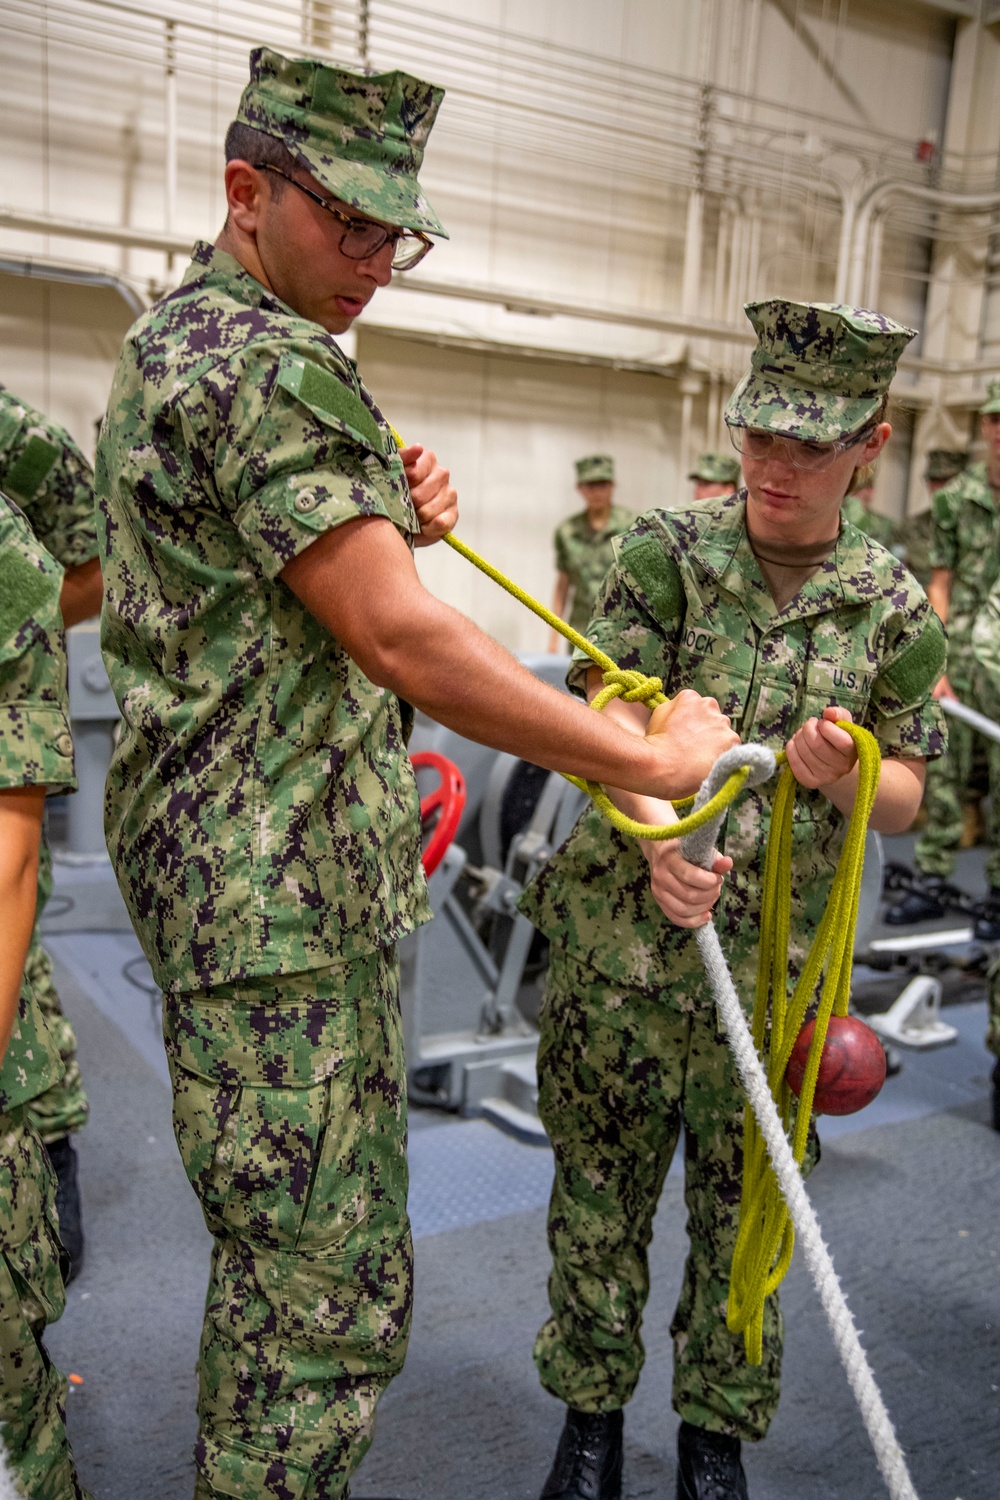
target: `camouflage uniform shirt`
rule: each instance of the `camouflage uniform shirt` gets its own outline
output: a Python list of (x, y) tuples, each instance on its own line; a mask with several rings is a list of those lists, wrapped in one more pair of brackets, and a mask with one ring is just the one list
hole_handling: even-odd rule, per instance
[(972, 669), (971, 636), (974, 623), (1000, 573), (1000, 512), (987, 479), (985, 465), (977, 463), (936, 493), (933, 499), (934, 535), (930, 560), (932, 568), (946, 568), (952, 573), (947, 626), (949, 642), (949, 679), (955, 689), (969, 691)]
[[(901, 563), (846, 523), (833, 553), (783, 610), (777, 611), (756, 564), (745, 529), (745, 491), (700, 503), (683, 512), (648, 511), (616, 545), (617, 558), (588, 634), (619, 665), (661, 677), (668, 695), (687, 687), (716, 698), (743, 740), (780, 748), (805, 720), (837, 702), (874, 733), (885, 755), (936, 757), (946, 743), (940, 709), (929, 694), (945, 660), (944, 632), (927, 599)], [(654, 993), (689, 969), (696, 976), (701, 968), (692, 933), (670, 924), (651, 898), (648, 867), (638, 843), (619, 834), (596, 809), (589, 809), (522, 899), (521, 908), (549, 938), (614, 982)], [(718, 845), (735, 863), (723, 886), (715, 921), (731, 961), (744, 971), (756, 945), (764, 857), (775, 781), (740, 796), (728, 812)], [(798, 788), (793, 829), (793, 962), (821, 916), (847, 821), (821, 792)], [(588, 662), (574, 657), (570, 686), (582, 686)]]
[(106, 789), (108, 843), (136, 930), (160, 986), (176, 991), (323, 967), (386, 947), (428, 915), (420, 858), (418, 803), (396, 696), (372, 683), (277, 575), (324, 532), (356, 517), (387, 517), (407, 539), (419, 528), (391, 431), (333, 338), (284, 304), (225, 254), (202, 243), (178, 288), (136, 322), (122, 347), (98, 452), (97, 487), (105, 597), (101, 643), (124, 723)]
[(586, 511), (573, 515), (560, 524), (555, 533), (556, 568), (569, 579), (571, 591), (571, 611), (567, 622), (575, 629), (584, 632), (590, 620), (594, 604), (614, 556), (613, 544), (615, 537), (628, 530), (635, 520), (634, 512), (613, 504), (606, 525), (599, 531), (594, 531), (590, 525)]
[[(36, 541), (23, 514), (0, 494), (0, 790), (39, 785), (66, 791), (75, 787), (72, 740), (69, 732), (65, 657), (59, 599), (63, 569)], [(0, 1069), (0, 1115), (42, 1094), (56, 1082), (63, 1069), (30, 989), (25, 984), (9, 1046)]]
[(0, 489), (22, 508), (42, 546), (66, 568), (78, 566), (97, 556), (98, 548), (94, 504), (92, 467), (67, 431), (0, 385)]

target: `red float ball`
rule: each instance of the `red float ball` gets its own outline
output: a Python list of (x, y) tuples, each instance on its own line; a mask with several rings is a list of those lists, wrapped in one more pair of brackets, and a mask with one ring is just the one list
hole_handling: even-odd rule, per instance
[[(819, 1070), (813, 1105), (816, 1114), (849, 1115), (866, 1107), (880, 1092), (886, 1077), (886, 1057), (881, 1043), (873, 1031), (856, 1017), (832, 1016), (829, 1023)], [(796, 1097), (800, 1094), (816, 1022), (810, 1021), (799, 1034), (786, 1069), (786, 1080)]]

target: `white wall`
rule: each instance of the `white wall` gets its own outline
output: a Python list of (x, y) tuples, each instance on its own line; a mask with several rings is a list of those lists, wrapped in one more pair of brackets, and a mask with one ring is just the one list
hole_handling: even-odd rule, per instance
[[(386, 416), (406, 439), (429, 445), (450, 468), (459, 493), (461, 520), (456, 534), (549, 605), (555, 581), (551, 533), (562, 518), (580, 508), (572, 461), (588, 453), (609, 452), (616, 458), (617, 501), (636, 511), (683, 502), (691, 488), (677, 473), (677, 410), (663, 378), (436, 349), (410, 340), (369, 333), (358, 339), (359, 368)], [(515, 650), (546, 650), (548, 628), (451, 550), (438, 546), (417, 552), (418, 568), (428, 587)]]
[(84, 288), (0, 274), (0, 381), (25, 400), (57, 418), (68, 429), (86, 455), (92, 458), (95, 445), (95, 422), (103, 415), (119, 346), (133, 316), (117, 293), (107, 288)]

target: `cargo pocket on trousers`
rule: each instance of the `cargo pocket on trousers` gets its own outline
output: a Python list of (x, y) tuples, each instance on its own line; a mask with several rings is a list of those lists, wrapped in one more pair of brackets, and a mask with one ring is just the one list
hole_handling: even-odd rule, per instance
[(302, 1242), (316, 1249), (343, 1241), (367, 1215), (370, 1199), (367, 1164), (358, 1142), (359, 1128), (349, 1105), (355, 1098), (354, 1071), (342, 1069), (318, 1083), (302, 1088), (269, 1088), (256, 1084), (224, 1085), (189, 1072), (174, 1063), (174, 1127), (188, 1176), (200, 1199), (209, 1228), (271, 1250), (293, 1250)]
[(406, 1216), (395, 1236), (383, 1219), (376, 1234), (359, 1233), (348, 1248), (319, 1253), (281, 1253), (276, 1257), (281, 1296), (281, 1332), (300, 1361), (303, 1355), (319, 1357), (326, 1380), (346, 1377), (386, 1381), (399, 1372), (403, 1366), (410, 1330), (413, 1274), (412, 1248)]

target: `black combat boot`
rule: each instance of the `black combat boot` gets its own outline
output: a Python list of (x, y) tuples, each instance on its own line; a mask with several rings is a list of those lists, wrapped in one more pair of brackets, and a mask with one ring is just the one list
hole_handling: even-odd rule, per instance
[(541, 1494), (540, 1500), (620, 1500), (623, 1462), (622, 1434), (623, 1430), (623, 1414), (620, 1409), (609, 1413), (589, 1414), (569, 1408), (552, 1469)]
[(886, 911), (884, 919), (888, 925), (902, 926), (939, 918), (945, 916), (946, 908), (940, 898), (945, 882), (942, 877), (917, 873), (913, 887), (901, 900)]
[(741, 1446), (739, 1439), (696, 1427), (682, 1421), (678, 1437), (677, 1500), (748, 1500), (747, 1484), (740, 1456)]
[(1000, 1133), (1000, 1059), (994, 1066), (991, 1076), (991, 1112), (993, 1128)]
[(77, 1156), (70, 1136), (66, 1135), (48, 1144), (46, 1149), (57, 1178), (56, 1204), (59, 1220), (60, 1237), (70, 1265), (64, 1280), (68, 1286), (82, 1269), (84, 1255), (84, 1241), (77, 1173)]
[(1000, 941), (1000, 888), (993, 886), (990, 890), (986, 899), (979, 908), (974, 927), (974, 936), (978, 941), (995, 943)]

